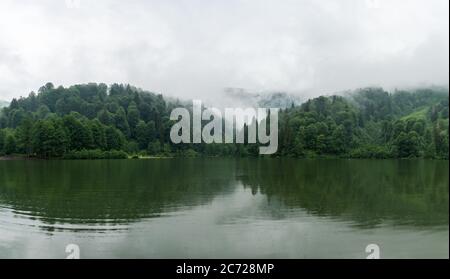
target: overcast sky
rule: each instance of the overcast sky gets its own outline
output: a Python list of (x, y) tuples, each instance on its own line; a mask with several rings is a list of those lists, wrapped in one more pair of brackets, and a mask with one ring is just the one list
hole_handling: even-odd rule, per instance
[(224, 87), (237, 87), (255, 91), (281, 90), (299, 94), (323, 94), (365, 86), (378, 85), (388, 88), (429, 84), (448, 85), (449, 67), (449, 0), (441, 0), (245, 0), (124, 1), (50, 0), (0, 0), (0, 99), (8, 100), (13, 97), (24, 96), (50, 80), (56, 85), (68, 85), (87, 82), (130, 83), (145, 89), (173, 96), (208, 98), (217, 97)]

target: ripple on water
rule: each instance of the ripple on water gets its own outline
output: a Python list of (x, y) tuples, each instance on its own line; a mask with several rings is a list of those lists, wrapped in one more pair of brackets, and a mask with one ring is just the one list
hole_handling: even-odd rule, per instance
[(0, 230), (19, 231), (24, 231), (25, 227), (27, 233), (42, 233), (71, 232), (84, 232), (91, 233), (114, 232), (120, 233), (129, 229), (129, 220), (117, 218), (72, 218), (52, 217), (46, 216), (40, 211), (35, 209), (31, 210), (27, 209), (17, 209), (12, 206), (6, 205), (0, 205)]
[(112, 234), (116, 233), (119, 234), (128, 231), (133, 223), (138, 221), (151, 220), (156, 218), (169, 217), (176, 215), (180, 215), (187, 214), (186, 208), (170, 207), (165, 208), (159, 212), (135, 214), (127, 214), (127, 212), (122, 212), (122, 214), (112, 213), (100, 215), (94, 218), (90, 217), (76, 217), (76, 214), (70, 214), (70, 217), (63, 217), (49, 216), (46, 212), (45, 208), (28, 207), (22, 206), (18, 209), (15, 205), (0, 203), (0, 231), (25, 231), (28, 233), (65, 233), (63, 232), (92, 233), (96, 234), (105, 233)]

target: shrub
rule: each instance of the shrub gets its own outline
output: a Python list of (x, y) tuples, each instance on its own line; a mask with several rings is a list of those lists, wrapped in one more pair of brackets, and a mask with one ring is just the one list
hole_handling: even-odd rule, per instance
[(350, 152), (350, 157), (353, 158), (363, 158), (372, 159), (370, 158), (377, 159), (384, 159), (391, 158), (392, 156), (391, 152), (385, 147), (372, 145), (369, 145), (361, 147), (355, 149)]
[(94, 150), (88, 150), (84, 149), (80, 151), (74, 151), (67, 153), (63, 156), (63, 159), (80, 160), (84, 160), (105, 159), (127, 159), (128, 157), (127, 153), (123, 151), (118, 151), (114, 150), (110, 151), (104, 151), (96, 149)]

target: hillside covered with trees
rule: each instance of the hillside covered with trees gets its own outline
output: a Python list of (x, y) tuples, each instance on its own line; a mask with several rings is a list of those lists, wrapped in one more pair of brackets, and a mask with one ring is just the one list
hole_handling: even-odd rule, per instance
[[(258, 144), (174, 144), (170, 142), (169, 133), (173, 122), (169, 120), (170, 110), (181, 105), (178, 101), (168, 101), (161, 95), (141, 90), (129, 85), (114, 84), (110, 86), (95, 83), (76, 85), (66, 88), (48, 83), (36, 92), (30, 93), (28, 97), (12, 100), (9, 106), (0, 111), (0, 154), (44, 158), (126, 158), (133, 155), (168, 156), (258, 156)], [(449, 112), (448, 89), (438, 87), (389, 93), (380, 88), (366, 88), (339, 96), (322, 96), (308, 101), (300, 105), (281, 110), (279, 116), (279, 148), (275, 156), (308, 157), (379, 158), (429, 158), (448, 159)]]

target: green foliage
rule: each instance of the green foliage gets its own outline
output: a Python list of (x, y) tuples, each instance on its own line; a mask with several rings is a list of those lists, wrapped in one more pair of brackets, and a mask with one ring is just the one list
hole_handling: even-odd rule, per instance
[(283, 156), (307, 157), (322, 156), (332, 156), (358, 158), (411, 158), (416, 157), (439, 158), (448, 158), (448, 93), (439, 89), (427, 90), (418, 90), (410, 92), (401, 91), (390, 94), (378, 88), (367, 88), (353, 93), (346, 97), (333, 96), (329, 97), (321, 97), (307, 101), (303, 105), (283, 111), (280, 117), (280, 144), (279, 153)]
[(44, 158), (61, 157), (65, 153), (69, 146), (69, 140), (65, 132), (61, 121), (55, 120), (49, 119), (51, 120), (38, 120), (34, 126), (32, 134), (32, 148), (35, 153), (38, 157)]
[(377, 159), (383, 159), (392, 158), (392, 152), (387, 148), (383, 146), (370, 145), (366, 145), (353, 149), (350, 153), (350, 157), (353, 158), (358, 158)]
[(93, 139), (92, 130), (87, 126), (85, 121), (79, 120), (83, 118), (76, 113), (73, 112), (68, 115), (64, 116), (63, 120), (69, 140), (69, 150), (80, 150), (86, 148), (92, 148), (94, 144)]
[[(28, 97), (12, 100), (9, 106), (0, 110), (0, 154), (22, 154), (46, 158), (60, 157), (69, 158), (108, 158), (107, 151), (119, 150), (131, 154), (159, 156), (182, 156), (189, 157), (202, 156), (259, 156), (259, 144), (172, 144), (168, 138), (172, 123), (169, 119), (169, 113), (180, 103), (166, 102), (162, 96), (127, 85), (113, 84), (109, 87), (104, 84), (91, 83), (71, 86), (66, 88), (48, 83), (39, 89), (38, 94), (31, 92)], [(365, 88), (343, 96), (323, 96), (309, 100), (301, 105), (282, 110), (279, 115), (279, 142), (278, 151), (274, 156), (284, 156), (306, 158), (312, 157), (383, 158), (401, 158), (420, 157), (448, 159), (448, 134), (449, 130), (448, 89), (431, 88), (389, 93), (380, 88)]]
[(91, 131), (92, 135), (92, 145), (94, 149), (97, 149), (104, 150), (107, 148), (106, 133), (106, 128), (102, 125), (98, 119), (89, 122), (88, 126)]
[(419, 135), (414, 131), (412, 131), (407, 134), (405, 132), (401, 132), (401, 134), (396, 138), (395, 143), (396, 153), (397, 157), (402, 158), (415, 157), (419, 157), (419, 148), (420, 140)]
[(6, 133), (5, 131), (0, 129), (0, 155), (4, 154), (4, 147), (6, 139)]
[(6, 155), (10, 155), (15, 153), (17, 150), (17, 145), (16, 140), (14, 136), (15, 135), (10, 134), (8, 136), (7, 134), (4, 144), (4, 151)]
[(107, 150), (119, 150), (123, 149), (125, 145), (125, 140), (126, 142), (124, 135), (117, 129), (111, 126), (108, 126), (105, 131), (106, 142)]
[(154, 141), (156, 137), (156, 130), (155, 123), (152, 121), (148, 121), (150, 122), (146, 123), (142, 120), (140, 120), (136, 127), (136, 133), (135, 131), (137, 141), (140, 149), (142, 150), (146, 148), (148, 145), (148, 143)]
[(199, 154), (195, 151), (193, 149), (190, 149), (186, 150), (184, 153), (183, 151), (183, 155), (182, 153), (183, 157), (194, 158), (194, 157), (198, 157)]
[(134, 101), (130, 103), (127, 110), (127, 120), (129, 124), (131, 133), (131, 135), (135, 137), (136, 135), (136, 130), (137, 126), (140, 121), (140, 115), (139, 111), (135, 102)]
[(114, 115), (114, 119), (115, 125), (126, 137), (130, 137), (131, 136), (130, 132), (130, 128), (126, 115), (125, 110), (121, 107), (116, 111), (118, 112)]
[(156, 155), (160, 154), (161, 150), (161, 144), (159, 140), (155, 140), (155, 141), (149, 143), (147, 148), (149, 156), (150, 155)]
[(139, 147), (138, 143), (135, 141), (129, 141), (126, 146), (126, 148), (125, 148), (127, 153), (131, 154), (135, 154), (139, 153), (140, 150)]
[(16, 130), (17, 146), (18, 152), (23, 153), (29, 156), (32, 152), (32, 142), (33, 140), (32, 135), (32, 131), (34, 126), (33, 119), (29, 116), (24, 119)]
[(110, 151), (103, 151), (98, 149), (90, 150), (82, 149), (84, 150), (77, 151), (73, 151), (68, 153), (63, 156), (63, 159), (73, 159), (84, 160), (105, 159), (127, 159), (128, 157), (127, 153), (123, 151), (112, 150)]

